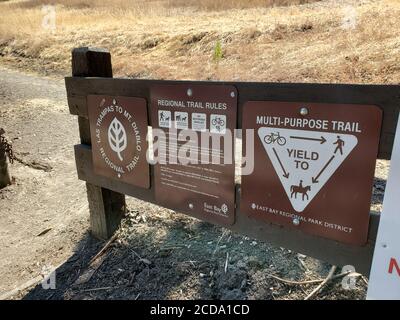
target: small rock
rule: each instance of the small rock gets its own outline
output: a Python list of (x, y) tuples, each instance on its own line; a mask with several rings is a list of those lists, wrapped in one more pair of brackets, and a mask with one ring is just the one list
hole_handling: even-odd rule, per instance
[(244, 278), (241, 284), (240, 289), (242, 290), (246, 287), (247, 283), (247, 280), (245, 279)]
[(247, 262), (247, 265), (251, 268), (259, 269), (263, 267), (263, 263), (262, 262), (259, 258), (255, 256), (250, 256)]
[(147, 265), (151, 265), (152, 264), (150, 260), (149, 262), (149, 260), (145, 258), (142, 258), (138, 261), (145, 263)]

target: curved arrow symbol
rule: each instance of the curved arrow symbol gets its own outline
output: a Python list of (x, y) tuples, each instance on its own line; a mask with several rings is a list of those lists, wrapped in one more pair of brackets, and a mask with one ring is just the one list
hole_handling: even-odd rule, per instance
[(318, 179), (321, 175), (326, 169), (331, 162), (332, 162), (335, 157), (334, 154), (328, 161), (318, 174), (316, 177), (312, 177), (312, 183), (317, 183), (319, 182)]
[(321, 138), (314, 138), (304, 137), (294, 136), (290, 136), (291, 139), (310, 140), (308, 141), (319, 141), (321, 145), (322, 144), (326, 142), (326, 140), (322, 135)]
[(289, 176), (289, 172), (286, 172), (286, 171), (275, 149), (276, 148), (272, 148), (279, 163), (283, 171), (284, 172), (283, 177), (288, 178)]

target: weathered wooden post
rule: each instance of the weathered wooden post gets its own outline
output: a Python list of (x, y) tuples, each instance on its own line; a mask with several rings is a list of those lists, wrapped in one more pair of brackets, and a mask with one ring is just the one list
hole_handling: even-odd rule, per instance
[[(125, 213), (126, 208), (125, 201), (125, 195), (88, 183), (86, 183), (88, 201), (89, 203), (91, 232), (96, 237), (102, 239), (108, 239), (115, 231), (119, 227), (121, 219)], [(111, 56), (109, 51), (96, 48), (81, 47), (72, 50), (72, 75), (75, 77), (99, 77), (112, 78), (112, 71)], [(89, 122), (86, 117), (79, 116), (78, 119), (81, 144), (91, 145), (91, 140)]]
[(6, 143), (2, 136), (5, 132), (1, 127), (0, 129), (0, 189), (5, 187), (10, 184), (11, 184), (11, 180), (8, 168), (7, 160)]

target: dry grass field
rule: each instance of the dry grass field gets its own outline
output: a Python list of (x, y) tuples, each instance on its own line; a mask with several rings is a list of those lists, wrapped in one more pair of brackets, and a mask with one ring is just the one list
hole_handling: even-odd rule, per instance
[[(70, 69), (70, 51), (75, 46), (94, 46), (108, 48), (112, 54), (115, 75), (143, 78), (198, 79), (260, 81), (377, 83), (398, 83), (400, 78), (400, 35), (398, 28), (400, 21), (400, 1), (396, 0), (335, 0), (315, 1), (293, 0), (212, 0), (191, 1), (173, 0), (157, 1), (123, 0), (102, 1), (96, 0), (32, 0), (0, 2), (0, 9), (3, 17), (0, 22), (0, 61), (50, 74), (54, 73), (68, 74)], [(55, 2), (55, 30), (41, 26), (46, 12), (42, 5)]]

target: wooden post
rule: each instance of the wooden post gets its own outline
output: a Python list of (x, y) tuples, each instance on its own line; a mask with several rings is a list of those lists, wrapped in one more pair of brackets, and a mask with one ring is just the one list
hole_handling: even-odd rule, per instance
[[(125, 195), (88, 183), (86, 183), (88, 201), (89, 203), (91, 232), (96, 238), (107, 239), (118, 229), (121, 219), (125, 213), (126, 209), (125, 199)], [(94, 48), (83, 47), (72, 50), (72, 75), (75, 77), (103, 77), (112, 78), (112, 72), (111, 55), (107, 50)], [(81, 143), (91, 145), (90, 128), (88, 119), (84, 117), (78, 117), (79, 128)]]

